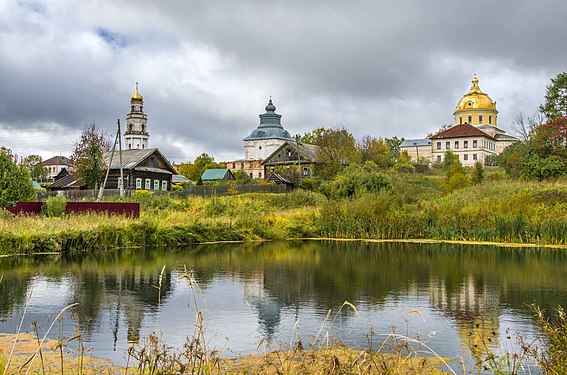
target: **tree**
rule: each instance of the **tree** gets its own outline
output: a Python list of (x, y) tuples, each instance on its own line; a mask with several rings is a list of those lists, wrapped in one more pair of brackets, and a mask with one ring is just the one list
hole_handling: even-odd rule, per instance
[(349, 131), (344, 128), (335, 128), (329, 129), (321, 127), (303, 135), (300, 139), (301, 142), (313, 144), (319, 146), (318, 163), (318, 177), (328, 180), (331, 179), (348, 165), (360, 162), (360, 154), (356, 146), (356, 141), (353, 135)]
[(384, 139), (380, 138), (375, 138), (365, 134), (358, 143), (357, 146), (360, 151), (361, 161), (363, 163), (367, 161), (371, 161), (381, 168), (385, 169), (390, 167), (394, 162), (394, 156), (392, 153), (390, 148)]
[(456, 155), (452, 154), (455, 156), (447, 170), (446, 181), (446, 185), (449, 191), (453, 191), (464, 187), (468, 185), (468, 177), (464, 168)]
[(29, 172), (22, 164), (18, 165), (11, 151), (3, 147), (0, 150), (0, 206), (10, 205), (17, 201), (28, 201), (35, 198), (35, 193)]
[(215, 163), (214, 158), (205, 153), (203, 153), (196, 157), (193, 163), (182, 163), (179, 168), (179, 173), (190, 179), (192, 181), (199, 181), (199, 180), (206, 169), (217, 168), (221, 168), (225, 167), (223, 163)]
[(322, 193), (329, 197), (336, 199), (349, 197), (353, 197), (357, 193), (364, 192), (376, 194), (382, 192), (389, 192), (393, 189), (391, 183), (385, 176), (380, 173), (380, 170), (376, 164), (370, 161), (368, 161), (362, 165), (352, 165), (347, 167), (342, 171), (331, 181), (325, 182), (321, 185), (320, 189)]
[(536, 128), (544, 122), (544, 119), (541, 112), (537, 112), (532, 116), (525, 117), (521, 112), (515, 116), (513, 123), (512, 128), (518, 136), (522, 141), (528, 141), (531, 135), (535, 128)]
[(42, 166), (42, 160), (41, 156), (37, 155), (28, 155), (22, 162), (23, 166), (28, 170), (30, 174), (32, 179), (37, 181), (44, 182), (46, 181), (49, 174), (48, 169)]
[(567, 72), (561, 72), (556, 77), (551, 79), (551, 84), (547, 86), (547, 91), (545, 97), (545, 103), (540, 106), (540, 111), (544, 113), (548, 119), (553, 119), (567, 116)]
[(102, 154), (110, 149), (110, 144), (103, 131), (99, 130), (94, 122), (85, 128), (79, 140), (75, 143), (75, 147), (71, 159), (76, 175), (90, 187), (97, 188), (104, 176), (106, 168)]
[(473, 170), (472, 179), (473, 184), (481, 184), (485, 177), (485, 173), (484, 168), (480, 162), (481, 161), (477, 161), (474, 166)]

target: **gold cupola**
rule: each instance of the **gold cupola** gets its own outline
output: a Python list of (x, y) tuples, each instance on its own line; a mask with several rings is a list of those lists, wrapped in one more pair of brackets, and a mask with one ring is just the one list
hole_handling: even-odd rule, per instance
[(467, 123), (474, 126), (487, 125), (496, 126), (496, 121), (498, 112), (496, 108), (496, 102), (491, 99), (486, 93), (482, 92), (478, 84), (479, 82), (477, 75), (475, 73), (472, 80), (472, 86), (469, 92), (463, 96), (456, 106), (456, 109), (454, 113), (455, 119), (455, 124), (462, 124)]
[(143, 97), (139, 94), (138, 87), (138, 82), (136, 82), (136, 89), (135, 93), (131, 96), (131, 100), (138, 100), (142, 101), (143, 99)]

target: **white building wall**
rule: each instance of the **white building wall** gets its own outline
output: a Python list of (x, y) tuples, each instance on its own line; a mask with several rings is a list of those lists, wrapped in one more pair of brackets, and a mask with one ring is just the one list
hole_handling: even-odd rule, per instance
[(484, 164), (487, 155), (495, 155), (497, 151), (496, 146), (497, 142), (495, 140), (483, 137), (465, 137), (461, 138), (433, 139), (432, 146), (432, 162), (438, 162), (443, 161), (445, 152), (450, 151), (456, 155), (457, 155), (462, 165), (468, 167), (473, 167), (477, 160)]
[(250, 140), (244, 142), (245, 160), (264, 160), (283, 144), (287, 141), (280, 139), (261, 139), (259, 140)]

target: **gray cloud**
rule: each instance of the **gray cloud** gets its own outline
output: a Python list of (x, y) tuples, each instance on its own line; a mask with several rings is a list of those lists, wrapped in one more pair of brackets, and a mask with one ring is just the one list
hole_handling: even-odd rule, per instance
[[(167, 3), (144, 0), (87, 1), (77, 2), (61, 0), (27, 1), (6, 0), (0, 4), (0, 129), (21, 129), (45, 136), (45, 146), (36, 146), (42, 153), (59, 153), (68, 136), (50, 139), (49, 126), (54, 124), (68, 134), (77, 134), (87, 122), (95, 121), (112, 132), (117, 117), (125, 118), (135, 81), (139, 81), (149, 120), (150, 142), (176, 161), (189, 160), (206, 151), (219, 160), (242, 157), (242, 139), (256, 127), (269, 95), (273, 95), (284, 125), (292, 134), (305, 132), (318, 126), (345, 126), (356, 135), (419, 137), (451, 121), (454, 106), (469, 87), (473, 71), (477, 69), (482, 89), (498, 102), (500, 126), (509, 130), (514, 116), (521, 111), (529, 113), (537, 109), (550, 79), (565, 68), (567, 31), (563, 20), (567, 4), (561, 1), (536, 2), (524, 0), (460, 2), (407, 0), (392, 2), (327, 0), (307, 2), (295, 0), (282, 3), (220, 0), (213, 2), (188, 1)], [(27, 138), (3, 137), (1, 142), (15, 148)], [(32, 149), (21, 147), (22, 153)]]

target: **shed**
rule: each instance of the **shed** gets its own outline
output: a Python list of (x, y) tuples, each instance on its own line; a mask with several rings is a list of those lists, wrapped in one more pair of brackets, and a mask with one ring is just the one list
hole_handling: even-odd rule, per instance
[(211, 182), (225, 180), (235, 180), (234, 176), (230, 170), (226, 168), (223, 168), (219, 169), (206, 169), (202, 175), (200, 179), (204, 182)]

